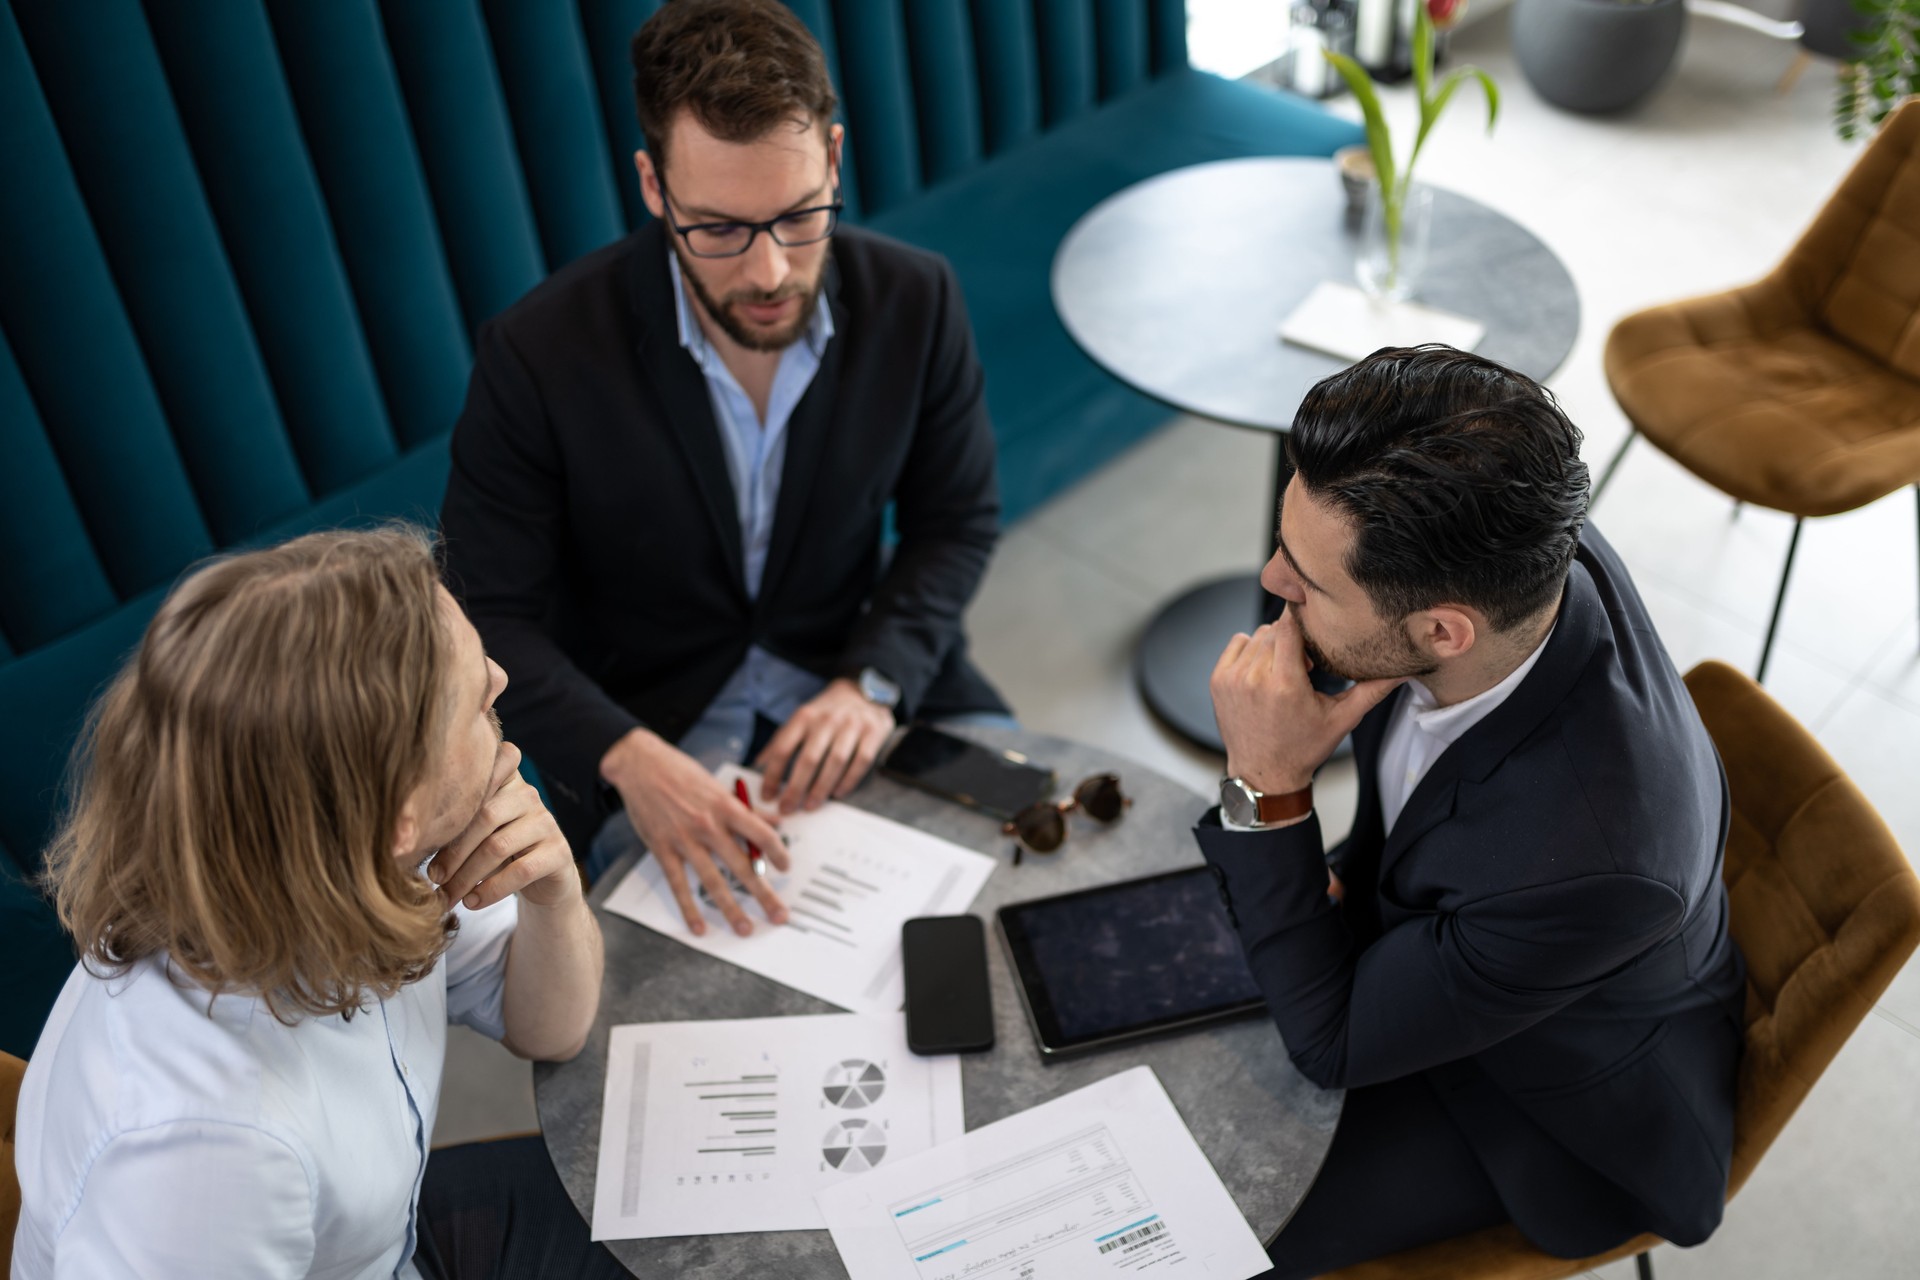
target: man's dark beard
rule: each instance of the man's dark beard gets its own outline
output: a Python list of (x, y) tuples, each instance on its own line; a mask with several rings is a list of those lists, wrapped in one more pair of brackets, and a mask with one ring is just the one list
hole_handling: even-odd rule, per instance
[[(717, 301), (696, 274), (676, 242), (674, 251), (680, 258), (682, 276), (691, 288), (699, 304), (732, 340), (747, 350), (762, 352), (777, 352), (789, 347), (803, 335), (812, 319), (826, 274), (825, 260), (811, 287), (802, 289), (790, 283), (768, 295), (749, 290), (731, 295), (726, 306)], [(795, 319), (787, 329), (768, 335), (750, 329), (729, 309), (732, 302), (767, 304), (789, 297), (801, 297), (802, 302)]]
[[(1426, 676), (1438, 670), (1438, 666), (1422, 653), (1400, 632), (1385, 632), (1360, 647), (1360, 652), (1342, 655), (1341, 662), (1330, 661), (1325, 653), (1307, 634), (1303, 625), (1301, 632), (1303, 647), (1317, 672), (1353, 682)], [(1389, 635), (1398, 639), (1397, 647)]]

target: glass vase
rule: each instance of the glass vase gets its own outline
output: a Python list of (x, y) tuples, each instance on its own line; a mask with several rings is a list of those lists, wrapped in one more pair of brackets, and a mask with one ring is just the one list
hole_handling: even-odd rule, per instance
[(1358, 284), (1370, 296), (1399, 302), (1414, 297), (1427, 264), (1433, 203), (1432, 189), (1420, 183), (1398, 183), (1392, 200), (1383, 199), (1379, 182), (1370, 183), (1355, 270)]

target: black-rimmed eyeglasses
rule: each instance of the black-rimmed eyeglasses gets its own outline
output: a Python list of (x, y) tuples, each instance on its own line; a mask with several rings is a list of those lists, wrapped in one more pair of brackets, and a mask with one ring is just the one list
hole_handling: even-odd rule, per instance
[(665, 180), (662, 176), (659, 180), (667, 223), (685, 242), (690, 253), (699, 258), (726, 258), (745, 254), (760, 233), (765, 232), (779, 245), (791, 248), (817, 243), (833, 235), (844, 204), (835, 185), (831, 203), (797, 210), (763, 222), (729, 221), (682, 225), (675, 221), (670, 208)]

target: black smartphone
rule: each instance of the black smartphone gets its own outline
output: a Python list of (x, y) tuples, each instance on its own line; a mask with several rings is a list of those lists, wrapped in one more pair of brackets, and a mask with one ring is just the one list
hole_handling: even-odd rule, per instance
[(907, 1045), (917, 1054), (930, 1055), (991, 1050), (995, 1040), (983, 923), (972, 915), (909, 918), (902, 927)]
[(1018, 753), (993, 749), (918, 723), (896, 743), (879, 767), (885, 775), (1002, 819), (1009, 818), (1034, 803), (1051, 797), (1056, 781), (1054, 771), (1034, 764)]

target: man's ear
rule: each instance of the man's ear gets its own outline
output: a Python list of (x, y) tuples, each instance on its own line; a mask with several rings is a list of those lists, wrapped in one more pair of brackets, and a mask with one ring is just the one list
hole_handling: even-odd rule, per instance
[(829, 128), (829, 157), (831, 171), (835, 185), (841, 185), (841, 167), (844, 148), (845, 132), (844, 126), (835, 122)]
[(1440, 661), (1449, 661), (1463, 656), (1474, 648), (1478, 635), (1478, 622), (1469, 612), (1455, 606), (1441, 605), (1414, 613), (1410, 619), (1410, 637), (1418, 647)]
[(651, 215), (656, 218), (664, 217), (664, 203), (659, 184), (659, 178), (650, 154), (642, 148), (634, 153), (634, 162), (640, 185), (643, 202)]
[(408, 798), (396, 823), (392, 849), (392, 853), (396, 860), (408, 860), (413, 852), (419, 848), (421, 829), (418, 808), (418, 794)]

